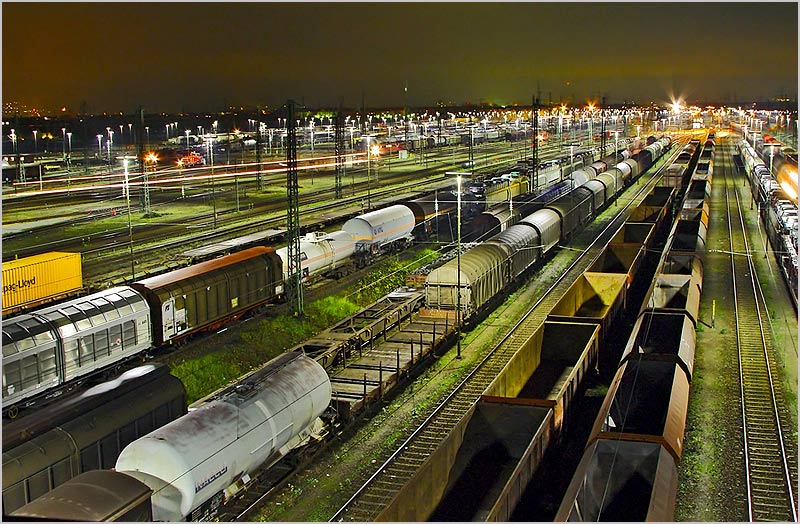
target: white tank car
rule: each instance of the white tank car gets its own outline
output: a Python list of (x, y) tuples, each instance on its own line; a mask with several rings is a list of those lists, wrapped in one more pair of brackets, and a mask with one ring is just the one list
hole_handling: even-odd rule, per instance
[(395, 205), (354, 217), (346, 222), (342, 229), (350, 234), (355, 242), (356, 252), (378, 252), (384, 245), (401, 240), (410, 242), (413, 238), (412, 234), (415, 224), (415, 218), (412, 210), (403, 205)]
[(217, 398), (159, 429), (133, 442), (124, 449), (117, 460), (115, 469), (138, 479), (152, 488), (153, 519), (157, 521), (197, 520), (201, 512), (222, 501), (228, 488), (238, 481), (245, 482), (250, 474), (262, 466), (270, 464), (302, 441), (310, 427), (330, 404), (331, 384), (325, 369), (315, 361), (298, 352), (281, 355)]
[[(338, 231), (330, 234), (322, 233), (309, 233), (300, 240), (301, 268), (304, 281), (314, 275), (334, 272), (346, 264), (354, 252), (355, 244), (350, 234), (345, 231)], [(282, 270), (284, 283), (288, 277), (288, 246), (275, 250), (282, 261)], [(276, 288), (278, 293), (283, 293), (283, 283)]]

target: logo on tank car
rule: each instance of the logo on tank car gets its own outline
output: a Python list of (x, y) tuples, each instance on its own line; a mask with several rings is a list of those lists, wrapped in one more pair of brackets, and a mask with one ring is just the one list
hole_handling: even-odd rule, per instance
[(195, 493), (197, 493), (219, 478), (223, 476), (228, 470), (227, 464), (224, 467), (201, 482), (195, 486)]

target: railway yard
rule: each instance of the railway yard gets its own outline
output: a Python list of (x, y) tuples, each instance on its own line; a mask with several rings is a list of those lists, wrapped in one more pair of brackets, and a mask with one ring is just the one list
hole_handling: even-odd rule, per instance
[[(450, 521), (645, 520), (676, 521), (797, 520), (797, 356), (796, 155), (794, 197), (772, 179), (790, 164), (773, 163), (763, 144), (733, 122), (729, 124), (592, 141), (590, 125), (580, 147), (545, 142), (531, 159), (510, 134), (489, 134), (473, 148), (441, 137), (403, 157), (388, 140), (350, 153), (345, 168), (314, 143), (298, 157), (301, 270), (307, 315), (293, 315), (285, 296), (289, 292), (285, 159), (244, 158), (241, 163), (152, 172), (148, 191), (111, 172), (106, 182), (58, 178), (3, 195), (4, 292), (3, 520), (65, 518), (69, 520)], [(59, 278), (47, 296), (28, 296), (23, 288), (67, 272), (64, 254), (79, 253), (76, 282)], [(25, 298), (9, 304), (6, 287), (12, 275)], [(24, 273), (26, 260), (36, 260), (37, 274)], [(110, 486), (115, 500), (97, 496)]]

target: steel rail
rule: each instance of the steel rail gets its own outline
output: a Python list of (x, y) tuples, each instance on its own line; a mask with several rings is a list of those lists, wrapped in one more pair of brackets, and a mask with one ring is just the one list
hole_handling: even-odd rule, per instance
[[(732, 288), (734, 301), (737, 352), (747, 496), (748, 521), (774, 520), (797, 521), (797, 514), (775, 387), (770, 364), (770, 345), (764, 333), (763, 320), (755, 276), (755, 268), (747, 239), (747, 231), (738, 190), (732, 177), (728, 177), (727, 168), (723, 166), (722, 170), (725, 187), (726, 217), (729, 237)], [(758, 331), (758, 341), (751, 335)], [(733, 198), (730, 190), (731, 182), (733, 186)], [(731, 209), (731, 205), (736, 205), (736, 212)]]
[[(502, 367), (516, 352), (527, 337), (540, 327), (546, 316), (541, 314), (540, 306), (547, 301), (555, 303), (561, 296), (553, 296), (557, 286), (565, 287), (572, 284), (573, 270), (578, 267), (582, 271), (587, 259), (591, 260), (597, 256), (607, 241), (627, 219), (629, 208), (643, 198), (658, 181), (667, 163), (662, 156), (662, 165), (609, 222), (584, 251), (556, 280), (476, 366), (329, 520), (334, 521), (344, 520), (361, 521), (374, 520), (381, 509), (385, 507), (441, 441), (436, 436), (446, 434), (474, 404)], [(430, 427), (434, 435), (424, 435)], [(677, 156), (677, 151), (673, 151), (669, 156)], [(380, 493), (368, 494), (369, 489)]]

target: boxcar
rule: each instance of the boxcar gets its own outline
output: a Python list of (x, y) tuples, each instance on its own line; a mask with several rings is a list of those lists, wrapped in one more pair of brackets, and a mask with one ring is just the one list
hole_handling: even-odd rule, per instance
[(180, 380), (170, 375), (165, 367), (147, 365), (130, 370), (117, 378), (89, 389), (83, 393), (50, 405), (41, 411), (3, 426), (3, 510), (7, 512), (20, 507), (82, 472), (113, 467), (120, 452), (127, 444), (186, 413), (185, 390)]
[(118, 287), (3, 321), (3, 400), (5, 405), (18, 403), (48, 389), (92, 373), (110, 364), (120, 362), (151, 347), (150, 314), (144, 297), (129, 287)]
[(546, 208), (537, 211), (519, 222), (529, 224), (537, 230), (541, 241), (542, 250), (543, 254), (548, 252), (557, 245), (561, 238), (561, 229), (562, 223), (560, 215), (556, 211)]
[[(461, 256), (461, 305), (464, 316), (467, 317), (479, 309), (509, 283), (510, 279), (507, 263), (508, 254), (507, 247), (495, 244), (486, 243), (475, 247)], [(426, 303), (428, 307), (443, 309), (456, 309), (458, 298), (458, 271), (457, 260), (453, 259), (429, 273), (425, 285)]]
[(501, 233), (493, 237), (488, 243), (493, 243), (502, 244), (507, 247), (510, 254), (511, 271), (512, 277), (518, 276), (528, 268), (537, 262), (541, 255), (540, 242), (538, 234), (534, 228), (527, 224), (519, 224), (510, 227)]
[(156, 346), (175, 342), (195, 332), (206, 329), (212, 329), (228, 320), (237, 318), (249, 310), (277, 297), (277, 288), (282, 282), (282, 261), (273, 249), (268, 247), (255, 247), (237, 253), (132, 283), (133, 288), (139, 291), (146, 297), (153, 315), (153, 336)]
[(561, 241), (568, 241), (571, 237), (572, 233), (585, 223), (589, 221), (593, 215), (593, 193), (588, 189), (584, 187), (577, 187), (572, 191), (547, 205), (547, 209), (551, 209), (557, 212), (561, 218)]

